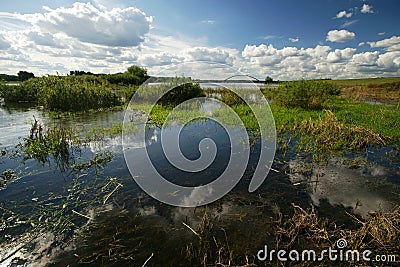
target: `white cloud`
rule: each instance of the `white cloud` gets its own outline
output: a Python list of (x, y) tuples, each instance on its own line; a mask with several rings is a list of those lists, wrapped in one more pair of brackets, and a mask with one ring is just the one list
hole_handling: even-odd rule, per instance
[(377, 35), (382, 36), (386, 34), (386, 32), (378, 32)]
[(193, 47), (195, 48), (187, 49), (186, 54), (190, 56), (190, 60), (197, 61), (205, 61), (216, 62), (226, 64), (230, 64), (233, 62), (233, 58), (228, 51), (225, 50), (220, 48), (198, 47)]
[(276, 53), (277, 51), (277, 49), (271, 44), (270, 43), (267, 47), (265, 44), (262, 44), (258, 46), (254, 45), (246, 45), (242, 53), (242, 56), (246, 58), (254, 57), (258, 57), (266, 55), (272, 55)]
[(346, 21), (339, 27), (341, 28), (345, 28), (354, 24), (358, 22), (358, 20), (349, 20), (351, 21)]
[(375, 51), (376, 52), (366, 52), (357, 54), (352, 57), (352, 62), (359, 66), (374, 66), (378, 64), (376, 63), (379, 55), (379, 52)]
[(273, 35), (267, 35), (262, 38), (265, 40), (269, 40), (279, 38), (279, 36)]
[(400, 36), (393, 36), (390, 38), (385, 39), (375, 42), (368, 42), (371, 48), (379, 48), (383, 47), (387, 49), (389, 51), (400, 51)]
[(338, 49), (334, 50), (336, 51), (329, 52), (327, 59), (328, 62), (339, 62), (350, 59), (356, 51), (356, 49), (352, 48), (346, 48), (342, 50)]
[(361, 10), (361, 13), (365, 13), (363, 14), (370, 13), (374, 13), (373, 9), (372, 11), (372, 6), (371, 6), (367, 4), (363, 4), (363, 6)]
[(175, 56), (165, 52), (164, 52), (160, 54), (150, 54), (139, 56), (138, 60), (136, 61), (140, 64), (138, 65), (149, 67), (160, 66), (173, 64), (179, 62), (181, 62), (185, 59), (182, 57)]
[(207, 20), (202, 20), (201, 23), (206, 24), (212, 25), (216, 23), (216, 20), (212, 20), (211, 19)]
[(349, 41), (354, 39), (356, 34), (347, 30), (330, 30), (327, 35), (326, 40), (332, 42), (337, 42), (341, 43)]
[(10, 43), (0, 34), (0, 50), (4, 50), (9, 48), (10, 47)]
[(53, 10), (45, 6), (46, 13), (40, 14), (35, 14), (27, 16), (21, 15), (33, 24), (36, 28), (45, 33), (65, 33), (67, 36), (75, 38), (83, 42), (108, 46), (136, 46), (143, 42), (144, 36), (149, 32), (152, 19), (138, 9), (133, 7), (123, 8), (114, 8), (110, 10), (97, 8), (90, 3), (85, 3), (75, 2), (71, 8), (61, 7)]
[[(289, 80), (305, 78), (347, 78), (389, 76), (400, 76), (400, 37), (396, 36), (382, 40), (371, 42), (361, 42), (360, 46), (368, 43), (372, 51), (357, 53), (356, 48), (348, 47), (341, 49), (333, 49), (328, 45), (320, 45), (309, 47), (276, 47), (271, 44), (247, 45), (241, 50), (225, 47), (211, 47), (206, 38), (192, 38), (178, 33), (168, 36), (154, 33), (150, 26), (150, 18), (135, 7), (115, 9), (81, 3), (68, 8), (47, 9), (40, 14), (18, 14), (0, 13), (0, 72), (15, 73), (22, 69), (26, 69), (38, 75), (53, 74), (57, 71), (64, 74), (72, 70), (78, 69), (100, 73), (113, 73), (123, 71), (129, 66), (134, 64), (146, 67), (151, 75), (155, 75), (164, 69), (171, 69), (171, 76), (185, 74), (198, 78), (208, 78), (213, 77), (225, 79), (228, 75), (226, 68), (211, 68), (204, 61), (212, 61), (227, 64), (245, 73), (261, 79), (267, 75), (279, 80)], [(326, 35), (329, 42), (344, 42), (355, 38), (355, 34), (346, 30), (333, 30)], [(171, 66), (181, 62), (189, 62), (194, 60), (203, 61), (193, 65), (193, 70), (171, 68)], [(101, 26), (104, 30), (104, 35), (97, 37), (100, 32), (86, 33)], [(62, 30), (58, 28), (67, 23), (74, 23)], [(270, 35), (263, 39), (284, 38)], [(88, 24), (88, 30), (81, 26)], [(104, 23), (105, 17), (111, 21)], [(122, 46), (128, 42), (130, 46)], [(119, 46), (111, 45), (118, 42)], [(142, 29), (143, 34), (137, 34)], [(109, 23), (112, 29), (107, 28)], [(11, 26), (14, 22), (16, 27)]]
[(289, 41), (294, 43), (299, 41), (299, 37), (294, 37), (296, 38), (289, 38)]
[(279, 49), (271, 45), (262, 44), (257, 46), (253, 45), (246, 45), (242, 52), (243, 60), (241, 70), (245, 72), (250, 73), (257, 77), (265, 77), (267, 75), (279, 80), (289, 80), (305, 78), (333, 78), (337, 79), (342, 78), (372, 77), (390, 75), (400, 75), (399, 65), (400, 63), (400, 56), (398, 53), (390, 52), (382, 54), (378, 51), (371, 52), (357, 53), (357, 49), (350, 47), (332, 50), (331, 46), (324, 46), (318, 45), (314, 47), (306, 48), (286, 47)]
[(379, 57), (377, 62), (379, 66), (386, 70), (384, 71), (391, 72), (398, 72), (400, 67), (400, 51), (392, 51), (379, 55)]
[(340, 11), (336, 16), (336, 18), (341, 18), (345, 17), (348, 18), (352, 17), (353, 13), (351, 12), (348, 13), (347, 11)]

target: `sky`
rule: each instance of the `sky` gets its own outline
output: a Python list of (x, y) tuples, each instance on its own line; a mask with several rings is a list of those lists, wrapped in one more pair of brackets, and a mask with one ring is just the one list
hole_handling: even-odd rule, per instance
[(73, 70), (82, 70), (97, 73), (111, 73), (122, 72), (132, 65), (138, 65), (147, 69), (150, 75), (164, 74), (166, 69), (195, 78), (225, 78), (228, 74), (221, 68), (210, 69), (209, 65), (199, 63), (195, 70), (176, 67), (186, 62), (215, 62), (262, 80), (269, 76), (276, 80), (287, 80), (315, 78), (329, 78), (333, 79), (400, 76), (400, 15), (400, 0), (271, 0), (267, 1), (209, 0), (94, 0), (82, 2), (66, 0), (14, 0), (0, 2), (0, 73), (15, 74), (21, 70), (33, 72), (36, 76), (52, 74), (64, 75)]

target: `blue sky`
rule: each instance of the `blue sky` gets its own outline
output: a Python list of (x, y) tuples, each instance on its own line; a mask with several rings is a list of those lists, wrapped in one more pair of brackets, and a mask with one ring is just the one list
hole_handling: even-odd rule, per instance
[(13, 74), (24, 67), (38, 75), (59, 73), (63, 74), (75, 69), (110, 73), (124, 70), (128, 65), (136, 64), (147, 68), (152, 75), (171, 65), (188, 61), (213, 61), (225, 64), (246, 73), (263, 79), (267, 75), (277, 79), (320, 78), (346, 78), (392, 76), (400, 76), (400, 40), (398, 11), (400, 6), (399, 0), (306, 0), (234, 1), (130, 0), (94, 0), (89, 2), (41, 0), (37, 1), (16, 0), (0, 3), (0, 72)]

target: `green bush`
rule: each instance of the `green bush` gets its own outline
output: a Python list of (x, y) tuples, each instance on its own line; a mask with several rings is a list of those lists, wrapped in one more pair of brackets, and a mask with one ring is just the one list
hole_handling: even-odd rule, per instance
[(103, 75), (103, 76), (108, 82), (112, 84), (123, 85), (140, 85), (148, 79), (149, 77), (147, 74), (147, 70), (143, 68), (133, 65), (128, 68), (126, 72), (113, 74)]
[(325, 100), (331, 96), (340, 94), (340, 88), (333, 84), (324, 81), (310, 80), (301, 80), (299, 81), (295, 81), (283, 83), (277, 90), (277, 94), (273, 99), (277, 104), (286, 107), (298, 107), (306, 109), (321, 109)]
[(127, 85), (129, 86), (123, 86), (121, 90), (121, 97), (123, 101), (123, 102), (128, 103), (130, 103), (129, 102), (137, 90), (139, 86), (131, 85)]
[(176, 105), (187, 100), (198, 97), (202, 97), (206, 95), (204, 93), (203, 91), (198, 83), (185, 83), (187, 84), (182, 84), (176, 87), (170, 91), (161, 98), (159, 102), (163, 105)]
[(78, 111), (116, 106), (121, 104), (120, 98), (111, 89), (106, 81), (100, 78), (93, 76), (87, 76), (69, 76), (65, 77), (54, 76), (44, 77), (32, 80), (35, 81), (35, 86), (37, 89), (38, 104), (49, 110), (64, 111)]
[(3, 97), (5, 102), (8, 103), (29, 102), (36, 102), (37, 100), (37, 89), (28, 85), (30, 80), (24, 83), (13, 85), (2, 84), (0, 87), (0, 96)]
[[(140, 92), (137, 96), (140, 100), (144, 102), (155, 99), (162, 95), (162, 98), (157, 102), (164, 106), (173, 106), (193, 98), (206, 96), (198, 83), (186, 83), (180, 84), (180, 82), (170, 82), (157, 85), (146, 85)], [(167, 93), (165, 92), (168, 88), (174, 88)]]

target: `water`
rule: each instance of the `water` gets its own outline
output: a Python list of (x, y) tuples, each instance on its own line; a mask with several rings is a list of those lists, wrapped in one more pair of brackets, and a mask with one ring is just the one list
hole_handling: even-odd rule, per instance
[[(291, 212), (291, 202), (306, 208), (315, 205), (320, 213), (334, 219), (338, 226), (353, 228), (355, 224), (346, 213), (350, 212), (360, 217), (366, 217), (371, 210), (389, 210), (399, 203), (400, 183), (400, 164), (398, 152), (391, 147), (371, 148), (363, 152), (334, 157), (325, 165), (309, 165), (309, 155), (302, 155), (293, 147), (286, 151), (278, 151), (273, 168), (263, 185), (254, 193), (248, 193), (247, 188), (259, 155), (259, 143), (255, 139), (248, 166), (241, 181), (228, 195), (209, 205), (196, 208), (179, 208), (163, 204), (150, 197), (140, 189), (130, 175), (124, 159), (121, 137), (116, 137), (90, 143), (73, 154), (75, 161), (81, 163), (92, 159), (96, 153), (111, 151), (115, 157), (103, 167), (90, 168), (76, 174), (67, 169), (61, 170), (56, 162), (50, 161), (43, 165), (32, 159), (21, 164), (21, 156), (1, 157), (0, 172), (9, 169), (15, 170), (18, 179), (0, 190), (0, 243), (0, 260), (4, 266), (24, 266), (50, 266), (105, 265), (128, 265), (141, 266), (149, 259), (148, 266), (181, 266), (200, 265), (198, 259), (198, 238), (189, 227), (198, 232), (211, 220), (205, 232), (213, 242), (203, 244), (216, 253), (220, 251), (224, 256), (228, 248), (238, 254), (238, 261), (245, 262), (245, 255), (250, 255), (250, 261), (257, 262), (253, 255), (266, 244), (273, 244), (276, 227), (280, 215), (289, 216)], [(150, 125), (147, 130), (146, 139), (147, 149), (158, 171), (175, 183), (188, 186), (194, 186), (208, 183), (220, 175), (229, 160), (230, 144), (225, 130), (216, 122), (205, 120), (188, 123), (181, 133), (182, 154), (191, 159), (199, 158), (198, 142), (206, 137), (214, 140), (218, 149), (217, 157), (205, 171), (198, 173), (186, 173), (173, 167), (162, 152), (160, 130), (156, 125)], [(0, 106), (1, 150), (12, 151), (15, 145), (28, 135), (33, 117), (47, 125), (71, 125), (82, 130), (99, 127), (110, 127), (113, 123), (122, 122), (124, 113), (120, 111), (88, 113), (69, 117), (52, 117), (38, 109), (31, 107), (16, 107)], [(201, 108), (210, 112), (218, 106), (205, 102)], [(170, 125), (167, 130), (172, 137), (179, 125)], [(131, 150), (132, 156), (143, 147), (139, 143)], [(133, 132), (132, 143), (136, 139)]]
[[(242, 89), (267, 88), (275, 88), (279, 87), (279, 84), (270, 84), (256, 83), (252, 83), (228, 82), (219, 82), (217, 83), (200, 83), (200, 87), (204, 89), (211, 88), (211, 89), (222, 88), (233, 88)], [(162, 83), (160, 83), (149, 83), (149, 85), (158, 85)]]

